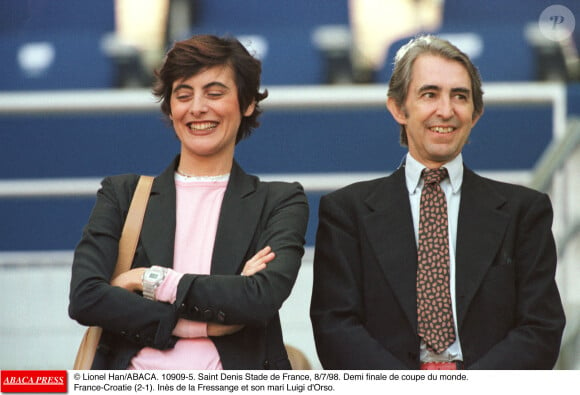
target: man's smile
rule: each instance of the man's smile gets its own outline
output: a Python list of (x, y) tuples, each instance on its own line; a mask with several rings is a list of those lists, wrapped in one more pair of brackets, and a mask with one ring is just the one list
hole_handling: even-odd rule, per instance
[(429, 127), (429, 130), (440, 134), (447, 134), (452, 132), (456, 130), (456, 128), (454, 127), (448, 126), (450, 127), (436, 126), (432, 126), (434, 127)]

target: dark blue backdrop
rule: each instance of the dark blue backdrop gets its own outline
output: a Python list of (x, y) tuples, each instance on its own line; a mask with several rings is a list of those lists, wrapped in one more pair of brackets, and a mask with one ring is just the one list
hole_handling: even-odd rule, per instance
[[(179, 150), (178, 141), (159, 113), (143, 114), (103, 115), (15, 116), (0, 117), (0, 179), (83, 177), (101, 177), (112, 174), (128, 173), (159, 174)], [(257, 174), (296, 173), (379, 172), (389, 174), (398, 164), (406, 151), (398, 144), (398, 127), (384, 109), (371, 110), (268, 111), (263, 115), (261, 127), (248, 139), (238, 144), (236, 157), (246, 171)], [(495, 108), (490, 106), (472, 133), (471, 141), (464, 151), (465, 162), (476, 170), (523, 170), (532, 168), (551, 139), (551, 109), (547, 107), (533, 107)], [(93, 198), (0, 199), (0, 250), (73, 249), (94, 202)], [(319, 194), (310, 193), (311, 217), (307, 238), (309, 245), (314, 242)]]

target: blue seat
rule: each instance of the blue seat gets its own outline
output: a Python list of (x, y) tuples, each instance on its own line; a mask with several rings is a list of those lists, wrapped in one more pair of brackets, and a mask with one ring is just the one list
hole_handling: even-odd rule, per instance
[(313, 32), (321, 25), (338, 25), (349, 26), (348, 0), (298, 0), (278, 2), (255, 0), (222, 0), (218, 2), (210, 0), (196, 1), (195, 16), (195, 23), (191, 30), (190, 34), (214, 34), (219, 36), (228, 35), (237, 37), (255, 53), (263, 62), (262, 81), (264, 85), (297, 84), (320, 84), (325, 82), (325, 58), (313, 41)]
[(44, 32), (55, 29), (74, 30), (81, 31), (92, 30), (102, 32), (112, 32), (115, 28), (115, 0), (84, 1), (74, 0), (1, 0), (0, 5), (0, 32), (14, 30)]
[[(447, 39), (467, 53), (478, 68), (484, 82), (516, 81), (533, 81), (536, 76), (536, 70), (533, 46), (526, 40), (524, 28), (519, 26), (505, 25), (490, 27), (479, 27), (466, 30), (460, 29), (443, 29), (433, 33), (438, 36)], [(394, 42), (387, 52), (383, 68), (379, 73), (378, 79), (382, 82), (386, 82), (390, 79), (394, 57), (399, 48), (409, 41), (411, 36)]]
[(106, 55), (101, 47), (102, 35), (89, 31), (53, 31), (44, 33), (30, 33), (14, 36), (0, 35), (0, 56), (3, 60), (3, 71), (0, 75), (0, 90), (8, 91), (19, 90), (45, 90), (107, 88), (113, 86), (115, 73), (113, 60)]
[[(526, 36), (526, 29), (535, 25), (539, 27), (539, 21), (543, 11), (553, 4), (544, 0), (489, 0), (483, 1), (461, 0), (445, 0), (442, 13), (442, 25), (435, 34), (444, 36), (449, 35), (461, 41), (461, 36), (474, 38), (480, 42), (480, 48), (475, 54), (466, 50), (480, 70), (484, 82), (499, 81), (532, 81), (539, 77), (537, 50)], [(396, 51), (403, 43), (408, 41), (409, 37), (392, 44), (388, 52), (386, 65), (379, 73), (379, 79), (386, 82), (390, 77), (393, 58)], [(565, 6), (576, 16), (580, 15), (580, 0), (562, 0), (554, 3)], [(580, 44), (580, 30), (577, 25), (574, 31), (576, 46)]]
[[(195, 26), (202, 29), (207, 28), (224, 31), (233, 27), (242, 28), (251, 28), (257, 31), (263, 31), (275, 27), (300, 27), (309, 28), (320, 25), (337, 24), (349, 24), (348, 0), (314, 0), (269, 1), (257, 0), (196, 0), (195, 5)], [(291, 35), (287, 39), (292, 40)]]
[(484, 1), (462, 0), (445, 0), (443, 7), (443, 29), (450, 29), (464, 28), (468, 26), (477, 29), (484, 26), (501, 25), (516, 25), (521, 26), (526, 23), (538, 20), (542, 11), (551, 4), (561, 4), (577, 2), (577, 0), (562, 0), (552, 3), (545, 0), (488, 0)]
[(112, 87), (114, 83), (114, 60), (105, 53), (102, 44), (104, 37), (115, 30), (114, 15), (114, 0), (105, 0), (97, 2), (80, 2), (76, 0), (37, 0), (33, 1), (3, 0), (0, 4), (0, 56), (2, 60), (3, 71), (0, 78), (0, 90), (35, 90), (105, 88)]
[[(528, 28), (539, 28), (540, 17), (547, 8), (557, 5), (566, 7), (575, 17), (576, 26), (572, 33), (576, 50), (580, 49), (580, 31), (578, 27), (580, 12), (580, 0), (562, 0), (551, 2), (544, 0), (512, 0), (508, 1), (500, 0), (475, 1), (469, 0), (445, 0), (443, 8), (443, 22), (441, 30), (466, 31), (478, 31), (482, 29), (496, 29), (509, 31), (509, 28), (524, 30)], [(510, 43), (516, 52), (520, 49), (515, 47), (519, 41), (513, 41), (513, 37), (506, 35), (496, 41), (501, 50), (505, 50), (506, 43)]]

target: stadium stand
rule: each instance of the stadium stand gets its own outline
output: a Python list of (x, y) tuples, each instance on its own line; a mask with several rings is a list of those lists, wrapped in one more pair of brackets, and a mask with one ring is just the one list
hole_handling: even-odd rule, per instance
[[(2, 148), (0, 163), (1, 179), (96, 177), (127, 172), (159, 173), (171, 155), (177, 151), (177, 142), (159, 113), (17, 115), (0, 117)], [(248, 171), (260, 174), (371, 172), (389, 172), (397, 166), (404, 152), (398, 144), (398, 128), (383, 107), (363, 109), (267, 110), (262, 118), (262, 125), (251, 138), (238, 146), (237, 157)], [(192, 33), (240, 34), (249, 37), (264, 36), (269, 42), (264, 62), (264, 86), (323, 83), (322, 64), (309, 36), (318, 26), (348, 23), (347, 1), (340, 0), (341, 8), (334, 0), (277, 2), (223, 0), (217, 2), (195, 1), (197, 13)], [(479, 123), (465, 152), (469, 164), (477, 170), (530, 170), (552, 137), (550, 108), (540, 106), (532, 114), (524, 107), (487, 108), (488, 113)], [(4, 200), (0, 210), (13, 228), (0, 241), (0, 250), (26, 249), (25, 234), (34, 228), (36, 242), (29, 249), (73, 249), (91, 206), (91, 199), (30, 199), (23, 201)], [(91, 6), (81, 10), (74, 0), (65, 0), (48, 17), (43, 28), (36, 26), (32, 31), (57, 31), (59, 14), (63, 17), (62, 30), (79, 27), (87, 13), (93, 13), (97, 22), (92, 32), (102, 34), (112, 28), (112, 1), (107, 1), (105, 11)], [(37, 81), (33, 88), (41, 89), (106, 86), (103, 79), (88, 86), (89, 79), (109, 74), (105, 63), (92, 60), (87, 54), (72, 55), (89, 61), (91, 66), (71, 60), (69, 69), (56, 68), (59, 73), (44, 85)], [(504, 62), (488, 73), (491, 81), (531, 80), (531, 59), (528, 55), (525, 75), (510, 79), (507, 73), (520, 68), (506, 67)], [(311, 194), (311, 218), (307, 243), (313, 244), (317, 218), (318, 195)], [(10, 83), (22, 90), (32, 88), (14, 78), (0, 82), (0, 90), (5, 90)], [(490, 32), (489, 48), (503, 43), (503, 34)], [(63, 78), (63, 74), (85, 76), (84, 85), (77, 85), (81, 78)], [(67, 26), (73, 12), (78, 13), (74, 26)], [(514, 152), (510, 149), (523, 141), (526, 146)], [(500, 58), (493, 57), (489, 64), (494, 65)], [(60, 231), (51, 231), (56, 222)], [(27, 154), (22, 156), (22, 147), (27, 147)], [(496, 142), (500, 139), (506, 143), (498, 146)], [(533, 131), (534, 139), (528, 138)]]

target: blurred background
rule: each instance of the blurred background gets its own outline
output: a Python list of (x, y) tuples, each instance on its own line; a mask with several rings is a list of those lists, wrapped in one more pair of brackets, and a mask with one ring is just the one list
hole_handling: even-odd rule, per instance
[(308, 314), (312, 282), (312, 260), (319, 196), (355, 181), (383, 176), (395, 170), (406, 151), (398, 143), (398, 128), (384, 107), (394, 52), (418, 32), (434, 32), (452, 41), (471, 56), (483, 77), (486, 109), (463, 153), (467, 165), (485, 176), (530, 186), (550, 194), (555, 209), (554, 229), (559, 253), (558, 281), (568, 318), (558, 369), (580, 369), (580, 203), (580, 57), (580, 1), (514, 0), (291, 0), (105, 0), (86, 2), (75, 0), (0, 0), (0, 360), (0, 369), (70, 369), (84, 328), (67, 317), (68, 292), (72, 254), (90, 212), (102, 176), (124, 173), (159, 174), (178, 151), (178, 144), (150, 92), (153, 73), (171, 43), (198, 33), (237, 36), (263, 64), (263, 87), (270, 91), (260, 129), (237, 147), (237, 159), (246, 170), (267, 179), (301, 181), (308, 194), (311, 210), (306, 253), (296, 287), (282, 310), (285, 342), (303, 351), (313, 367), (319, 369)]

